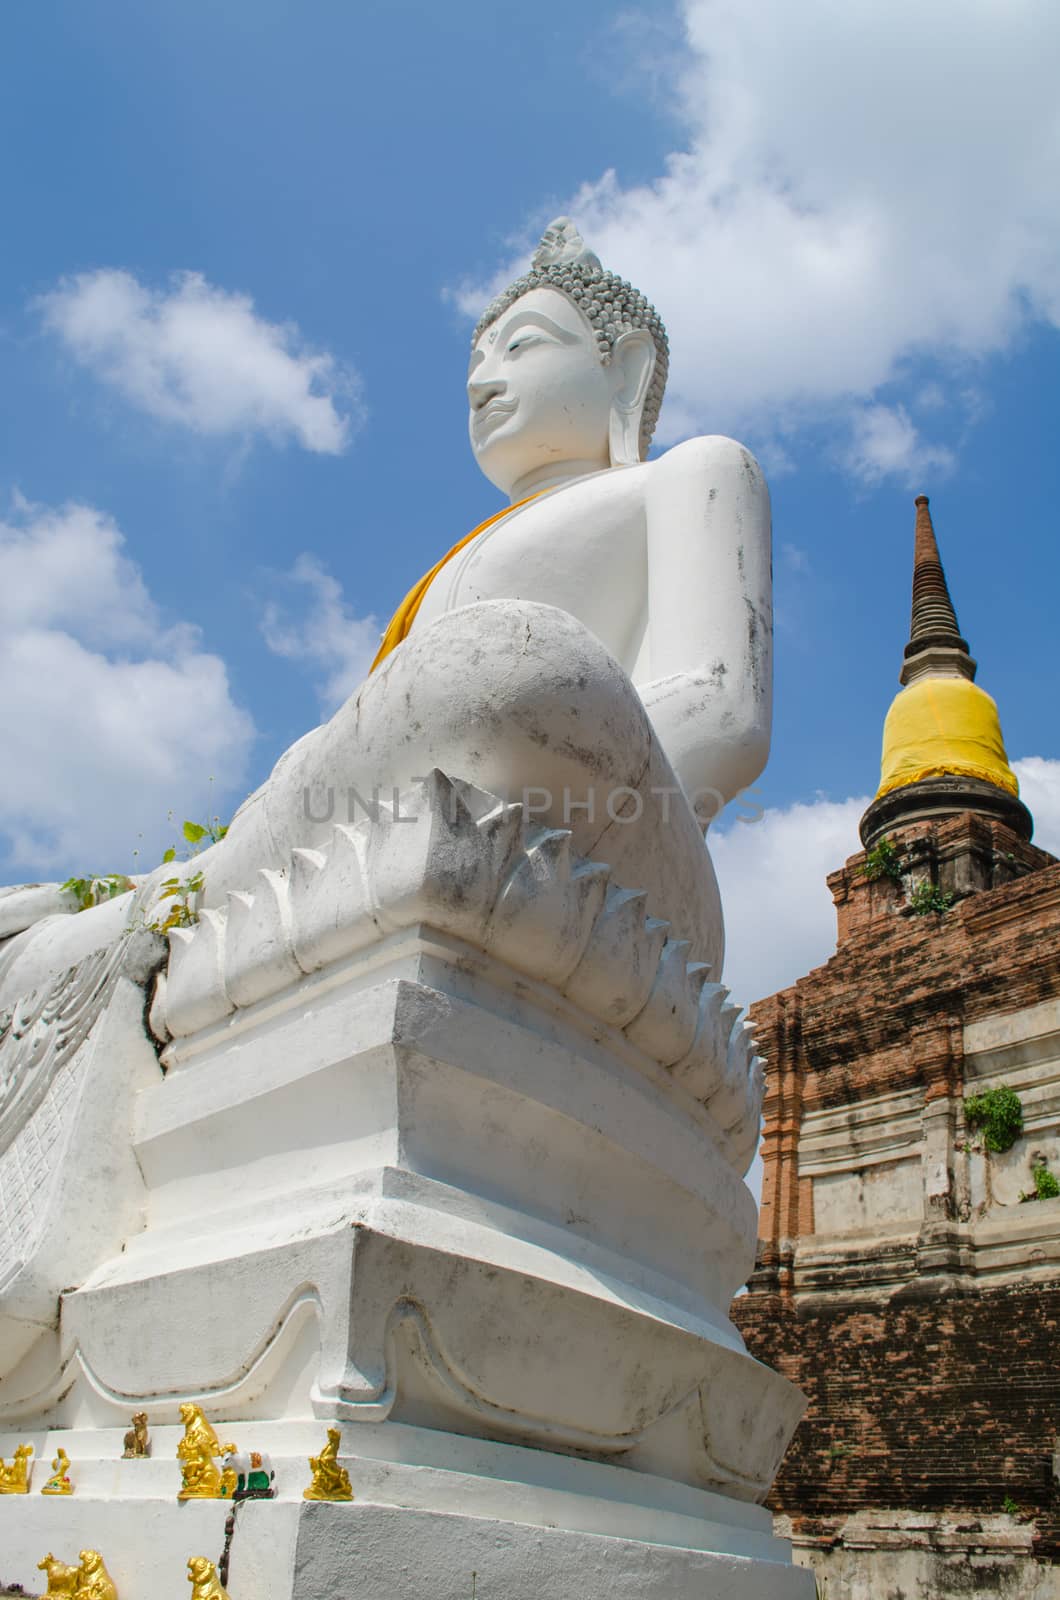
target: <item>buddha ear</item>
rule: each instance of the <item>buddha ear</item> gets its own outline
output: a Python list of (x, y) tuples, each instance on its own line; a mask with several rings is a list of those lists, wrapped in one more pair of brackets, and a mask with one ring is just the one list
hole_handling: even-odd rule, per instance
[(654, 371), (657, 356), (653, 338), (646, 329), (632, 329), (620, 335), (613, 348), (610, 366), (613, 386), (609, 438), (611, 465), (635, 465), (641, 460), (640, 429), (645, 401)]

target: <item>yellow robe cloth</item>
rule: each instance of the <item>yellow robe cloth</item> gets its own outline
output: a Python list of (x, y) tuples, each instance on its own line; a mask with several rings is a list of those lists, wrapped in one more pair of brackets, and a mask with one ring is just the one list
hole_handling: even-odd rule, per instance
[(429, 587), (443, 567), (457, 554), (482, 533), (515, 510), (547, 490), (534, 493), (492, 515), (463, 537), (413, 586), (395, 612), (383, 635), (379, 649), (371, 665), (370, 674), (408, 636)]
[(896, 697), (885, 720), (879, 796), (924, 779), (948, 774), (980, 779), (1018, 797), (1019, 784), (1008, 763), (995, 702), (984, 690), (964, 678), (922, 678), (902, 690)]

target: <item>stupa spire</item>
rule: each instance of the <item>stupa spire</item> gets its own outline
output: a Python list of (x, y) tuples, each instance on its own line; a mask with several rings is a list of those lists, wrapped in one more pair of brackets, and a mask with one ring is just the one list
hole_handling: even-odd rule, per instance
[(955, 674), (974, 681), (976, 664), (970, 655), (968, 643), (961, 634), (941, 559), (931, 516), (928, 496), (921, 494), (915, 500), (916, 510), (910, 636), (905, 648), (900, 681), (905, 685), (922, 676), (935, 676), (941, 671), (947, 675)]
[(968, 645), (961, 635), (940, 556), (931, 517), (928, 496), (922, 494), (916, 497), (916, 514), (910, 639), (904, 652), (907, 658), (928, 644), (940, 640), (949, 640), (967, 653)]
[(969, 811), (998, 817), (1027, 839), (1034, 824), (1019, 798), (1019, 785), (1006, 756), (997, 709), (991, 697), (975, 685), (976, 665), (961, 634), (942, 563), (926, 494), (916, 497), (911, 623), (900, 674), (901, 692), (896, 696), (885, 722), (879, 791), (861, 821), (861, 836), (867, 846), (903, 823)]

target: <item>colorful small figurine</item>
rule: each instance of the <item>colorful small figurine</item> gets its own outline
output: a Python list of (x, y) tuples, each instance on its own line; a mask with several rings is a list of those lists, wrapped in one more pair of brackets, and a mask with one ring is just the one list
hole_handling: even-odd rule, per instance
[(237, 1473), (228, 1465), (222, 1470), (214, 1464), (214, 1459), (234, 1455), (237, 1447), (231, 1443), (222, 1444), (199, 1406), (192, 1403), (181, 1404), (180, 1413), (186, 1430), (177, 1447), (177, 1457), (182, 1463), (182, 1486), (178, 1496), (179, 1501), (197, 1498), (231, 1498), (237, 1482)]
[(215, 1564), (202, 1556), (188, 1559), (188, 1579), (192, 1586), (191, 1600), (230, 1600), (227, 1591), (221, 1584)]
[(48, 1586), (46, 1592), (46, 1597), (57, 1596), (73, 1597), (78, 1589), (80, 1571), (79, 1567), (71, 1567), (56, 1558), (50, 1552), (37, 1564), (38, 1568), (46, 1573)]
[(41, 1489), (42, 1495), (67, 1495), (72, 1493), (74, 1486), (68, 1475), (69, 1459), (64, 1449), (59, 1446), (57, 1455), (52, 1462), (52, 1475)]
[(80, 1565), (77, 1576), (77, 1587), (74, 1592), (73, 1600), (119, 1600), (117, 1589), (107, 1570), (99, 1551), (91, 1549), (82, 1549), (80, 1553)]
[(10, 1465), (0, 1456), (0, 1494), (29, 1493), (29, 1458), (33, 1452), (33, 1447), (28, 1444), (20, 1444), (16, 1449)]
[(348, 1471), (338, 1464), (338, 1449), (341, 1436), (339, 1428), (329, 1428), (327, 1432), (328, 1442), (317, 1457), (308, 1458), (312, 1476), (310, 1485), (305, 1489), (303, 1497), (308, 1500), (333, 1501), (351, 1501), (353, 1497)]
[(276, 1494), (273, 1485), (276, 1474), (268, 1454), (256, 1451), (238, 1451), (228, 1457), (226, 1463), (237, 1475), (233, 1499), (254, 1498), (272, 1498)]
[(150, 1442), (147, 1426), (147, 1413), (139, 1412), (132, 1416), (132, 1428), (125, 1433), (124, 1440), (123, 1459), (146, 1459), (150, 1454)]

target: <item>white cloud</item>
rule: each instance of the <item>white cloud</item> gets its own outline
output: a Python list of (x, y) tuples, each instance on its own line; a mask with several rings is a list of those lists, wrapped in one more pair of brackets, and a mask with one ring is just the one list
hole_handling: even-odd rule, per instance
[(1014, 761), (1012, 765), (1020, 784), (1021, 797), (1033, 816), (1035, 824), (1033, 842), (1041, 848), (1060, 857), (1060, 760), (1031, 756)]
[[(688, 431), (746, 429), (782, 435), (803, 420), (849, 424), (851, 403), (873, 401), (923, 356), (937, 360), (936, 383), (952, 382), (954, 366), (1004, 348), (1033, 320), (1060, 323), (1060, 210), (1055, 203), (1060, 136), (1060, 10), (1031, 0), (894, 0), (888, 5), (844, 5), (835, 0), (757, 0), (684, 0), (685, 46), (670, 59), (671, 101), (683, 125), (683, 138), (653, 182), (625, 188), (613, 171), (587, 184), (565, 204), (600, 257), (649, 293), (668, 323), (673, 352), (671, 387), (659, 437), (664, 444)], [(856, 409), (848, 459), (857, 473), (909, 472), (940, 463), (900, 413)], [(481, 289), (461, 296), (468, 309), (481, 309)], [(516, 263), (509, 262), (494, 281), (506, 281)]]
[(166, 812), (198, 818), (241, 790), (254, 731), (252, 719), (232, 701), (224, 662), (202, 649), (196, 629), (186, 624), (165, 626), (136, 566), (123, 551), (123, 535), (107, 515), (81, 504), (52, 509), (17, 501), (9, 520), (0, 522), (0, 697), (4, 705), (5, 759), (0, 765), (0, 871), (5, 878), (129, 869), (142, 831), (142, 861), (152, 865), (171, 838)]
[(75, 632), (83, 642), (133, 645), (150, 639), (157, 624), (156, 610), (135, 564), (123, 553), (124, 538), (111, 518), (89, 506), (73, 504), (57, 509), (32, 505), (16, 493), (13, 504), (14, 522), (0, 522), (0, 635), (57, 629)]
[[(295, 325), (270, 323), (257, 314), (250, 296), (217, 289), (196, 272), (177, 273), (166, 291), (151, 290), (126, 271), (102, 269), (66, 279), (37, 302), (46, 326), (60, 337), (67, 350), (99, 380), (112, 386), (129, 402), (159, 420), (180, 424), (200, 434), (248, 436), (260, 432), (279, 442), (291, 436), (307, 450), (335, 455), (344, 449), (357, 419), (357, 379), (330, 355), (307, 349)], [(348, 402), (345, 416), (335, 405), (341, 398)]]
[(282, 657), (307, 663), (316, 673), (321, 706), (328, 715), (338, 707), (365, 678), (379, 644), (380, 626), (374, 615), (358, 619), (345, 602), (341, 585), (312, 554), (301, 553), (288, 573), (280, 577), (286, 588), (300, 589), (304, 602), (299, 613), (293, 614), (289, 604), (273, 600), (266, 604), (262, 620), (262, 631), (268, 648)]
[[(825, 877), (860, 848), (857, 825), (869, 801), (868, 795), (837, 802), (824, 799), (769, 811), (757, 822), (734, 821), (708, 836), (722, 892), (727, 936), (725, 979), (737, 1001), (748, 1005), (789, 985), (835, 953), (836, 915)], [(1060, 856), (1060, 760), (1034, 756), (1013, 761), (1023, 799), (1035, 818), (1035, 844)]]
[(954, 456), (948, 449), (924, 443), (904, 407), (875, 404), (863, 408), (851, 418), (849, 441), (843, 451), (844, 463), (853, 474), (870, 485), (892, 475), (899, 477), (908, 485), (919, 487), (927, 476), (936, 482), (953, 468)]
[(830, 957), (835, 947), (835, 912), (825, 878), (859, 848), (857, 824), (869, 801), (867, 796), (836, 802), (823, 799), (768, 811), (757, 821), (737, 821), (709, 834), (708, 841), (721, 888), (726, 922), (725, 980), (737, 1001), (745, 1005), (776, 992)]

